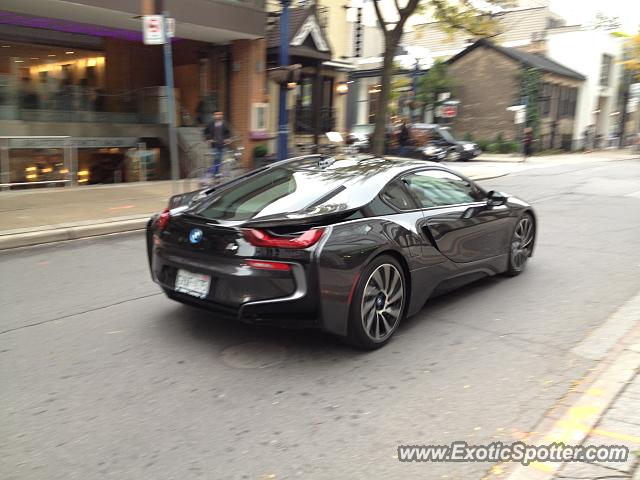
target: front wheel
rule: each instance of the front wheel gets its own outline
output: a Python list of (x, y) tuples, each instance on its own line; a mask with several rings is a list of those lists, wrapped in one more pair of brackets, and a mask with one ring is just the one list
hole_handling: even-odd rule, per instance
[(519, 275), (525, 268), (528, 260), (532, 253), (535, 235), (535, 224), (533, 218), (530, 214), (525, 213), (518, 221), (514, 230), (510, 245), (509, 260), (507, 275), (512, 276)]
[(407, 284), (403, 268), (399, 264), (394, 258), (385, 255), (377, 258), (369, 265), (365, 269), (360, 277), (350, 311), (348, 340), (354, 345), (360, 348), (372, 350), (383, 346), (392, 338), (406, 312)]

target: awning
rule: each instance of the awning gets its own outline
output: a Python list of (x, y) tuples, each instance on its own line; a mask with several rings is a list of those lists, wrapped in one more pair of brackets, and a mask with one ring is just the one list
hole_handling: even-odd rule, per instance
[(345, 62), (338, 60), (331, 60), (329, 61), (325, 61), (322, 65), (324, 66), (333, 68), (344, 71), (351, 71), (356, 69), (357, 67), (353, 64), (349, 62)]

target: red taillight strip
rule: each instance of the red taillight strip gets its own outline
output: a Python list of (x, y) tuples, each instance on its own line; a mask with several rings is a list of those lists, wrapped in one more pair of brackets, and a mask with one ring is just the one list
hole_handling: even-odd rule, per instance
[(158, 218), (157, 223), (159, 229), (162, 230), (166, 228), (169, 222), (170, 218), (170, 210), (167, 208), (165, 208)]
[(246, 240), (254, 246), (263, 247), (279, 248), (300, 249), (308, 248), (318, 242), (324, 233), (325, 228), (317, 228), (309, 230), (294, 238), (275, 237), (262, 230), (248, 228), (243, 230), (243, 234)]
[(255, 269), (268, 270), (283, 271), (287, 271), (291, 270), (290, 264), (281, 262), (275, 262), (259, 260), (254, 260), (250, 259), (246, 261), (246, 265), (250, 267)]

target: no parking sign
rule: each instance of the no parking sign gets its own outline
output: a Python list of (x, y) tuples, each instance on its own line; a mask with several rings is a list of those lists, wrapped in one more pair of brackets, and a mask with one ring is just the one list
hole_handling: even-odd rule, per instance
[(165, 38), (164, 17), (161, 15), (143, 15), (143, 42), (147, 45), (157, 45), (165, 43)]

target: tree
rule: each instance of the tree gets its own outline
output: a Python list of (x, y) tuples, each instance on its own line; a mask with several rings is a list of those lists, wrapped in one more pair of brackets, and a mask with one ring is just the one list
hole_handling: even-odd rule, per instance
[(588, 24), (590, 26), (594, 29), (598, 29), (607, 31), (611, 31), (620, 29), (621, 25), (619, 17), (615, 16), (608, 16), (601, 12), (597, 12), (595, 19)]
[(624, 38), (624, 51), (622, 64), (625, 70), (621, 86), (623, 91), (622, 96), (622, 114), (620, 128), (620, 139), (621, 137), (620, 147), (622, 148), (625, 143), (625, 132), (629, 113), (627, 110), (630, 97), (630, 84), (635, 82), (640, 81), (640, 29), (635, 35), (631, 35), (620, 32), (614, 32), (613, 35), (619, 37)]
[(423, 113), (425, 109), (435, 109), (437, 98), (439, 94), (449, 92), (453, 89), (454, 83), (447, 73), (447, 65), (445, 61), (437, 60), (428, 71), (427, 74), (420, 77), (418, 84), (416, 99), (423, 105)]
[(624, 56), (623, 64), (626, 70), (630, 72), (635, 79), (640, 81), (640, 30), (634, 35), (628, 35), (622, 34), (621, 36), (625, 37)]
[(526, 99), (527, 108), (526, 113), (525, 126), (532, 128), (534, 138), (537, 138), (539, 134), (539, 105), (543, 84), (543, 73), (538, 69), (533, 67), (522, 65), (517, 75), (516, 79), (519, 85), (520, 93), (522, 99)]
[(475, 6), (473, 0), (394, 0), (394, 18), (386, 19), (382, 12), (381, 4), (383, 0), (373, 0), (374, 9), (381, 30), (383, 34), (385, 51), (383, 55), (379, 100), (377, 107), (375, 127), (373, 138), (373, 153), (380, 155), (384, 153), (385, 131), (387, 112), (391, 89), (391, 80), (394, 68), (393, 61), (406, 24), (409, 18), (416, 13), (429, 10), (440, 28), (452, 34), (457, 31), (462, 31), (479, 36), (486, 36), (492, 32), (494, 23), (491, 15)]

